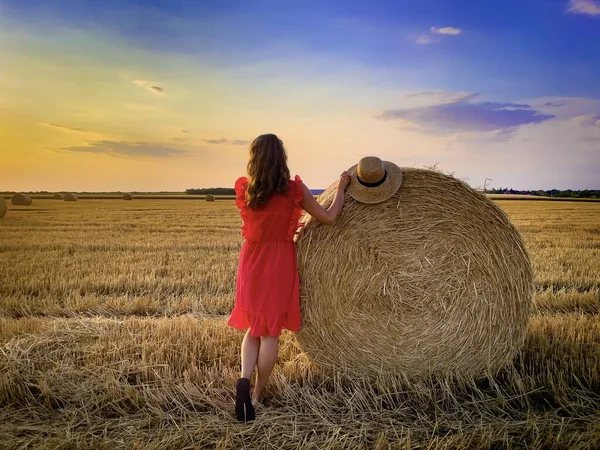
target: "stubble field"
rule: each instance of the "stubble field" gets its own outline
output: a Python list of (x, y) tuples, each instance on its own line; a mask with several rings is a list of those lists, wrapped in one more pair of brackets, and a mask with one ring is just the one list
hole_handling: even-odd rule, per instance
[(282, 336), (280, 356), (264, 404), (259, 406), (255, 424), (237, 424), (233, 415), (233, 386), (238, 375), (241, 333), (224, 325), (233, 304), (238, 253), (241, 244), (239, 216), (232, 201), (123, 200), (84, 200), (74, 203), (38, 199), (29, 207), (12, 206), (0, 225), (0, 448), (108, 448), (112, 449), (247, 448), (336, 448), (600, 448), (600, 202), (498, 201), (522, 234), (534, 265), (536, 311), (530, 322), (525, 347), (511, 367), (478, 379), (435, 379), (409, 382), (396, 373), (371, 382), (347, 375), (328, 377), (313, 365), (288, 332)]

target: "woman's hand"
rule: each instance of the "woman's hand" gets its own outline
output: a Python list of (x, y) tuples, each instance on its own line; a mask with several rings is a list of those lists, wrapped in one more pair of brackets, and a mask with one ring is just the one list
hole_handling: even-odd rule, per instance
[(334, 199), (328, 209), (324, 209), (315, 199), (313, 195), (307, 187), (303, 183), (304, 197), (300, 204), (303, 209), (320, 222), (322, 223), (331, 225), (336, 221), (341, 212), (344, 199), (344, 192), (351, 180), (350, 176), (345, 170), (340, 176), (337, 187), (337, 191)]
[(340, 176), (339, 180), (338, 181), (338, 190), (346, 191), (345, 190), (346, 188), (350, 182), (351, 178), (347, 171), (344, 171)]

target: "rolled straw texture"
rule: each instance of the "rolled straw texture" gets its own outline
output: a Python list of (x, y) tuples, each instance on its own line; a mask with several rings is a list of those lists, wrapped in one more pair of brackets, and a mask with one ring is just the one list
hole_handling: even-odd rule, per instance
[(0, 218), (3, 218), (6, 214), (8, 210), (8, 208), (5, 199), (2, 197), (0, 197)]
[[(317, 364), (329, 369), (348, 370), (360, 375), (377, 375), (402, 372), (410, 378), (436, 373), (474, 375), (497, 369), (510, 362), (523, 344), (529, 315), (532, 307), (532, 270), (529, 257), (519, 233), (498, 205), (459, 180), (435, 171), (409, 168), (403, 168), (404, 179), (400, 188), (392, 198), (375, 205), (360, 204), (346, 194), (342, 214), (334, 225), (323, 225), (309, 218), (297, 242), (303, 327), (298, 334), (299, 345)], [(334, 199), (337, 183), (328, 188), (318, 199), (326, 209)]]
[(28, 206), (32, 204), (32, 200), (31, 197), (25, 194), (19, 193), (20, 194), (15, 194), (11, 199), (12, 206), (13, 205)]
[(205, 197), (205, 201), (210, 202), (214, 202), (215, 200), (215, 199), (214, 195), (210, 194), (207, 194)]
[(65, 193), (64, 197), (64, 201), (68, 201), (70, 202), (74, 201), (78, 201), (78, 197), (77, 194), (73, 193)]

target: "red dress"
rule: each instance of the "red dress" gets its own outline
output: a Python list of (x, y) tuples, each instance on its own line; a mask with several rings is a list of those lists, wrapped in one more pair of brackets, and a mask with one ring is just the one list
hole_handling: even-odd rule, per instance
[(303, 199), (303, 190), (301, 178), (297, 175), (294, 180), (289, 180), (287, 193), (283, 194), (276, 193), (266, 204), (256, 210), (246, 207), (245, 196), (248, 180), (244, 177), (238, 179), (235, 184), (236, 202), (242, 218), (242, 236), (245, 240), (240, 251), (236, 284), (236, 296), (235, 305), (227, 324), (243, 331), (250, 327), (250, 334), (255, 337), (266, 336), (279, 336), (284, 328), (293, 331), (300, 330), (301, 323), (299, 297), (299, 279), (294, 238), (297, 231), (302, 210), (300, 203)]

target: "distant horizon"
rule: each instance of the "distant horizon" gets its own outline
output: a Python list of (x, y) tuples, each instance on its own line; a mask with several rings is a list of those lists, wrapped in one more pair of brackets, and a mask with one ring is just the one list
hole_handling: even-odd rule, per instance
[[(0, 191), (0, 195), (11, 195), (19, 193), (38, 195), (61, 193), (92, 194), (103, 194), (107, 195), (112, 194), (123, 194), (127, 193), (138, 194), (186, 194), (186, 190), (181, 191), (177, 190), (151, 191), (124, 190), (112, 191), (88, 191), (66, 190), (40, 190), (36, 191), (20, 190), (6, 190), (4, 191)], [(535, 192), (544, 191), (548, 192), (553, 191), (559, 191), (563, 192), (568, 191), (578, 192), (585, 191), (600, 191), (600, 188), (570, 189), (559, 189), (555, 188), (551, 189), (516, 189), (509, 187), (487, 187), (485, 191), (499, 190), (502, 189), (524, 192)], [(224, 187), (191, 188), (189, 189), (204, 189), (208, 190), (225, 189), (229, 189), (233, 190), (233, 187)], [(318, 189), (308, 189), (313, 194), (320, 194), (328, 188)], [(188, 194), (186, 195), (205, 195), (203, 194)], [(479, 191), (483, 191), (483, 189), (474, 189)]]

